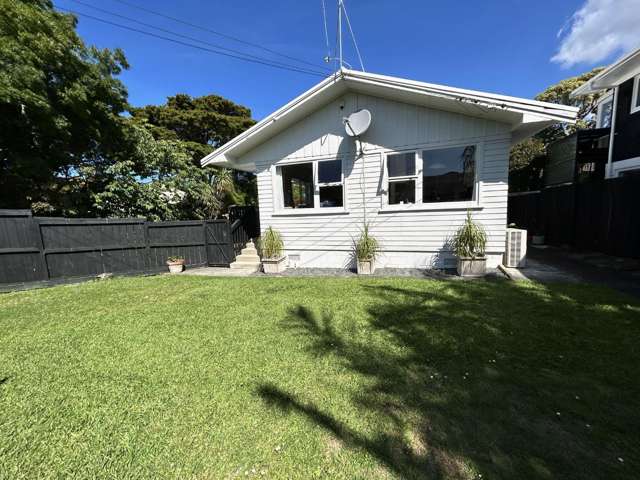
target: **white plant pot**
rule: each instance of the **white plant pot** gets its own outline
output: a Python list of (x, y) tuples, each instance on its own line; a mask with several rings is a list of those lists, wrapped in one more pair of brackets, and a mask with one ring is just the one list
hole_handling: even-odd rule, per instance
[(181, 263), (175, 262), (167, 262), (167, 264), (169, 268), (169, 272), (173, 274), (182, 272), (184, 268), (184, 263), (180, 262)]
[(472, 258), (468, 257), (466, 258), (458, 258), (457, 267), (457, 272), (459, 276), (466, 277), (483, 277), (486, 273), (486, 257), (482, 257)]
[(263, 270), (265, 274), (275, 274), (280, 273), (286, 270), (285, 261), (287, 257), (283, 256), (277, 259), (273, 259), (263, 258), (262, 260)]
[(357, 275), (370, 275), (374, 273), (376, 268), (375, 264), (375, 260), (357, 260)]

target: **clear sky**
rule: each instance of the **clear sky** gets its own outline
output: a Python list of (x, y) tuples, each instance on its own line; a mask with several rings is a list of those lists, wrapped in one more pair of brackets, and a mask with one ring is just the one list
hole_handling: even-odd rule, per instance
[[(425, 0), (345, 0), (367, 71), (418, 80), (530, 98), (557, 81), (612, 61), (626, 50), (640, 45), (640, 0), (471, 0), (447, 1)], [(163, 103), (167, 96), (183, 92), (194, 96), (215, 93), (251, 108), (255, 118), (260, 119), (319, 81), (318, 77), (252, 64), (152, 38), (80, 17), (79, 32), (86, 42), (101, 47), (121, 47), (132, 67), (120, 77), (128, 87), (130, 102), (137, 106)], [(132, 3), (206, 27), (324, 67), (323, 60), (326, 52), (320, 0), (126, 0)], [(85, 3), (208, 42), (290, 63), (288, 59), (274, 57), (268, 53), (134, 9), (115, 0), (81, 0)], [(56, 5), (149, 31), (150, 29), (67, 0), (55, 0)], [(334, 45), (336, 28), (336, 0), (326, 0), (330, 41)], [(345, 33), (346, 59), (355, 66), (357, 59), (350, 45), (350, 37)]]

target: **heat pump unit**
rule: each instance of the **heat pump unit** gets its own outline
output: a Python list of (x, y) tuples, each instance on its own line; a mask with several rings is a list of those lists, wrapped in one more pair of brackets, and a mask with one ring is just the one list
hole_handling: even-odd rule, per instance
[(506, 248), (504, 256), (504, 265), (508, 267), (519, 268), (525, 267), (526, 263), (527, 235), (527, 230), (512, 228), (506, 228)]

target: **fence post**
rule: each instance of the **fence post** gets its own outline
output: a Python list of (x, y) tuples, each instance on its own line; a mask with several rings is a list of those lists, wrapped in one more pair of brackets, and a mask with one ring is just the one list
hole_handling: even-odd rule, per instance
[(208, 244), (207, 219), (203, 220), (203, 232), (204, 240), (203, 238), (205, 252), (206, 264), (207, 268), (210, 264), (210, 261)]
[(44, 241), (42, 237), (42, 231), (39, 220), (31, 215), (32, 230), (35, 242), (38, 249), (43, 273), (45, 277), (44, 280), (50, 280), (50, 274), (44, 245)]
[(149, 231), (149, 222), (145, 219), (143, 226), (144, 237), (146, 257), (147, 264), (146, 268), (151, 269), (152, 262), (151, 253), (151, 249)]

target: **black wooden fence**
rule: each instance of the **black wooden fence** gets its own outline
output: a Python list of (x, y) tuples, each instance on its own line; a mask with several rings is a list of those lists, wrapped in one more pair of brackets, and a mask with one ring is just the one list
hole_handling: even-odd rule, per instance
[(230, 220), (148, 222), (143, 219), (78, 219), (33, 217), (29, 210), (0, 210), (0, 284), (8, 285), (36, 282), (56, 281), (68, 278), (86, 278), (106, 273), (123, 274), (165, 272), (167, 258), (171, 256), (184, 256), (187, 267), (204, 266), (228, 266), (247, 241), (259, 235), (257, 209), (253, 207), (235, 207), (230, 210)]
[(594, 181), (546, 188), (538, 192), (510, 194), (508, 205), (508, 221), (528, 230), (530, 234), (545, 235), (545, 243), (552, 245), (567, 245), (583, 250), (599, 251), (611, 255), (640, 258), (640, 177), (630, 176), (606, 180)]

